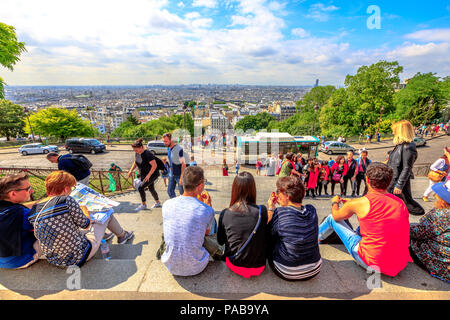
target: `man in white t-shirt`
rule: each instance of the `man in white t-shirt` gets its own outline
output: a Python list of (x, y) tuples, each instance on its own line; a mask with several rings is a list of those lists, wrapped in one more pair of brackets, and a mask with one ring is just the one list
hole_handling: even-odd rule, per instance
[(162, 209), (165, 250), (161, 257), (162, 262), (173, 275), (184, 276), (192, 276), (198, 274), (204, 270), (208, 263), (210, 255), (204, 246), (205, 236), (209, 234), (214, 221), (214, 211), (211, 205), (211, 200), (210, 195), (202, 203), (198, 198), (204, 188), (205, 181), (203, 169), (197, 166), (189, 166), (184, 170), (182, 178), (184, 189), (183, 195), (166, 201), (163, 205)]

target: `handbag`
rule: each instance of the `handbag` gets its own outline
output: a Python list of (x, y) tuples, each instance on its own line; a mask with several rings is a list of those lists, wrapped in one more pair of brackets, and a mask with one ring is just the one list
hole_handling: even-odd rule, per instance
[(254, 234), (256, 234), (256, 232), (260, 224), (261, 220), (261, 206), (257, 206), (259, 207), (259, 213), (258, 220), (255, 227), (247, 240), (238, 250), (235, 254), (229, 257), (229, 260), (233, 260), (237, 258), (240, 255), (251, 240), (252, 239)]
[(339, 182), (341, 179), (342, 175), (339, 173), (334, 173), (332, 177), (332, 180), (336, 182)]
[(437, 183), (441, 181), (446, 175), (446, 173), (445, 172), (441, 172), (441, 173), (436, 171), (430, 170), (427, 176), (430, 180)]

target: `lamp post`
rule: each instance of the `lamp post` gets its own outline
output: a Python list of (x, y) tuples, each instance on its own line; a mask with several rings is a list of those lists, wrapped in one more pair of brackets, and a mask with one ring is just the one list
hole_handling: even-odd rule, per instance
[(317, 104), (315, 104), (314, 109), (314, 117), (313, 122), (312, 131), (311, 135), (314, 136), (315, 126), (316, 114), (319, 109), (319, 105)]
[(24, 111), (26, 115), (27, 119), (30, 129), (32, 137), (33, 143), (35, 142), (35, 139), (31, 124), (30, 120), (29, 119), (29, 109), (25, 107), (24, 106)]
[(379, 133), (379, 129), (382, 119), (382, 113), (384, 110), (384, 106), (382, 106), (380, 110), (380, 116), (377, 128), (377, 133)]
[[(432, 98), (431, 98), (428, 104), (428, 109), (427, 111), (425, 120), (424, 125), (427, 126), (428, 116), (429, 118), (429, 113), (434, 103), (434, 99)], [(426, 130), (425, 128), (422, 133), (422, 137), (423, 137)]]

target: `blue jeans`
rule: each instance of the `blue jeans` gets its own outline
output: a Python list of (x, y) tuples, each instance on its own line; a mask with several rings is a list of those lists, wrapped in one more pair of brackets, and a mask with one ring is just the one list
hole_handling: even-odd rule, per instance
[(180, 180), (180, 176), (169, 175), (168, 190), (168, 194), (170, 198), (175, 198), (176, 196), (175, 189), (178, 184), (178, 189), (181, 195), (183, 194), (184, 190), (182, 185), (180, 185), (179, 180)]
[(359, 244), (362, 238), (359, 232), (359, 226), (356, 232), (349, 227), (348, 225), (341, 221), (336, 222), (331, 214), (319, 225), (319, 240), (325, 240), (329, 236), (330, 236), (334, 230), (342, 241), (347, 250), (358, 264), (365, 269), (369, 268), (362, 260), (359, 256), (358, 252)]

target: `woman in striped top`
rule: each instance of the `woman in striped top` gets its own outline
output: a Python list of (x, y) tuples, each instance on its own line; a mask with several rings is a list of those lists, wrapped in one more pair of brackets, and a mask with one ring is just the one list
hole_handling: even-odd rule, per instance
[[(318, 237), (318, 217), (315, 208), (311, 205), (301, 205), (305, 194), (305, 188), (301, 180), (295, 177), (284, 177), (277, 180), (277, 191), (268, 201), (269, 218), (273, 212), (273, 214), (267, 228), (268, 232), (267, 239), (269, 243), (267, 256), (269, 264), (276, 275), (287, 281), (307, 280), (316, 276), (320, 271), (322, 262), (317, 239)], [(281, 206), (275, 209), (277, 203)]]

